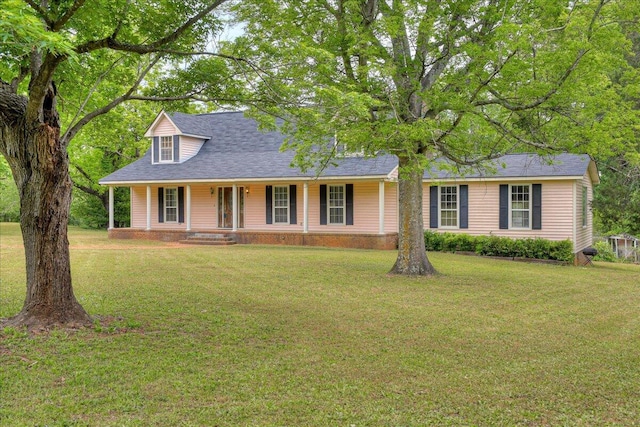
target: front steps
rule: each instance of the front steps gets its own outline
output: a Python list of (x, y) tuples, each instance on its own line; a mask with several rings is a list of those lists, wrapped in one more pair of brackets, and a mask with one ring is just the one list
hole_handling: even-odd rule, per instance
[(233, 238), (228, 235), (224, 234), (206, 233), (195, 233), (188, 236), (185, 240), (181, 240), (180, 243), (184, 244), (201, 245), (213, 245), (222, 246), (233, 245), (237, 243)]

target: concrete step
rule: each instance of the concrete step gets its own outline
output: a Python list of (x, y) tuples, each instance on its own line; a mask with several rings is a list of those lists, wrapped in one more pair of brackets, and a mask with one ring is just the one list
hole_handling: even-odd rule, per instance
[(206, 233), (195, 233), (189, 236), (185, 240), (181, 240), (180, 243), (186, 244), (203, 245), (233, 245), (237, 243), (233, 238), (228, 236), (224, 234)]

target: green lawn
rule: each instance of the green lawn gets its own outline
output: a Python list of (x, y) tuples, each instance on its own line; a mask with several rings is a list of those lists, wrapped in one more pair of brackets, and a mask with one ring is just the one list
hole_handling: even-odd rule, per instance
[[(105, 233), (72, 229), (70, 235), (75, 294), (90, 314), (103, 319), (109, 325), (74, 333), (58, 332), (30, 336), (10, 328), (0, 332), (0, 426), (332, 426), (513, 425), (622, 426), (640, 425), (640, 266), (597, 263), (593, 269), (518, 263), (438, 253), (429, 254), (441, 276), (427, 279), (386, 276), (395, 258), (395, 252), (269, 246), (191, 247), (155, 242), (108, 240)], [(0, 229), (0, 318), (18, 313), (24, 298), (24, 256), (18, 226), (3, 224)]]

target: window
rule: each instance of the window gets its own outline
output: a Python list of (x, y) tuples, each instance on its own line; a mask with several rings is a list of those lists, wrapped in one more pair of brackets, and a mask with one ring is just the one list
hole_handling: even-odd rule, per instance
[(160, 139), (160, 162), (173, 162), (173, 136), (161, 136)]
[(439, 205), (440, 209), (440, 226), (445, 227), (458, 228), (458, 186), (440, 186), (440, 201)]
[(329, 224), (340, 225), (345, 225), (345, 185), (328, 185), (328, 212)]
[(511, 201), (510, 205), (511, 213), (511, 228), (530, 228), (530, 185), (511, 185)]
[(177, 188), (165, 188), (164, 201), (164, 216), (165, 222), (178, 222), (178, 199)]
[(289, 223), (289, 186), (273, 186), (273, 211), (274, 223)]
[(586, 186), (582, 186), (582, 227), (587, 227), (587, 217), (588, 199), (587, 201), (588, 195), (588, 190)]

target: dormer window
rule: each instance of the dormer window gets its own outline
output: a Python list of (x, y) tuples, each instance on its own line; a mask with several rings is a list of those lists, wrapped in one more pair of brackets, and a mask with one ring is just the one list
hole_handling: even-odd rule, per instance
[(173, 136), (162, 136), (160, 139), (160, 162), (173, 162), (173, 151), (174, 153), (173, 144)]

